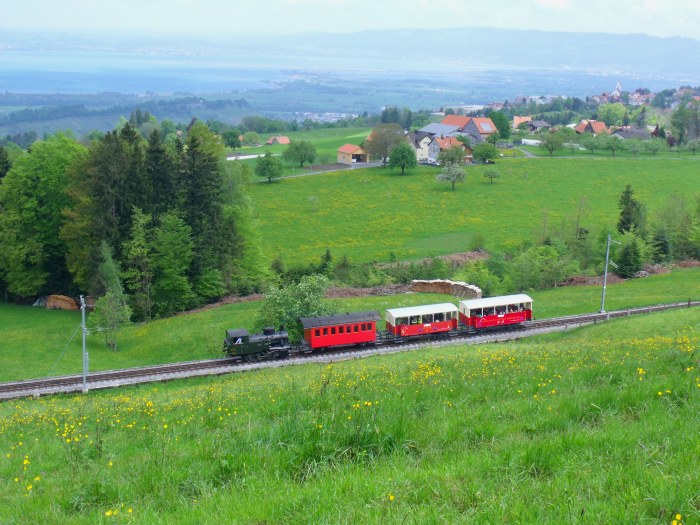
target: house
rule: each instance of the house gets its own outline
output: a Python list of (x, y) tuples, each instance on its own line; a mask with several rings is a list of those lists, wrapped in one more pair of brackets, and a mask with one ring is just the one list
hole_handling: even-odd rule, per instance
[(595, 120), (587, 120), (583, 119), (573, 128), (577, 134), (587, 133), (591, 133), (595, 135), (604, 134), (608, 134), (609, 132), (607, 127), (604, 122)]
[(337, 158), (337, 162), (344, 164), (363, 163), (367, 163), (369, 158), (368, 154), (363, 150), (361, 146), (350, 144), (346, 144), (338, 149)]
[(521, 124), (527, 123), (531, 121), (532, 120), (532, 116), (514, 116), (513, 118), (513, 122), (512, 127), (514, 130), (518, 129)]
[(651, 138), (651, 132), (646, 128), (635, 128), (628, 126), (623, 126), (612, 133), (613, 136), (616, 136), (622, 139), (635, 139), (646, 140)]
[(531, 120), (528, 124), (529, 129), (532, 133), (551, 128), (551, 124), (543, 120)]
[(460, 134), (468, 136), (473, 144), (477, 144), (486, 141), (490, 135), (499, 132), (491, 119), (487, 117), (468, 117), (457, 115), (448, 115), (440, 122), (444, 125), (459, 126), (459, 133), (454, 132), (450, 135), (454, 136)]
[(416, 157), (419, 162), (428, 160), (429, 156), (429, 145), (433, 138), (432, 134), (420, 131), (410, 132), (407, 136), (408, 142), (416, 151)]
[(273, 136), (269, 138), (266, 142), (266, 145), (276, 145), (274, 144), (288, 145), (291, 143), (290, 139), (286, 136), (281, 136), (277, 135), (279, 136)]
[(429, 150), (429, 161), (436, 161), (440, 152), (455, 147), (462, 147), (464, 151), (464, 158), (465, 162), (471, 162), (473, 150), (454, 137), (434, 137), (431, 141), (428, 148)]
[(431, 123), (418, 130), (420, 132), (426, 133), (432, 136), (451, 136), (460, 134), (460, 126), (440, 123)]

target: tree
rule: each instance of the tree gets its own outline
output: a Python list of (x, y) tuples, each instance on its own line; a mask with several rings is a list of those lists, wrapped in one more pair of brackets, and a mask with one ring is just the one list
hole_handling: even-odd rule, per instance
[(274, 157), (268, 150), (263, 157), (258, 157), (255, 168), (255, 175), (259, 177), (266, 178), (270, 184), (275, 179), (281, 176), (283, 168), (281, 161), (276, 157)]
[(636, 273), (642, 269), (642, 259), (638, 242), (636, 236), (632, 235), (628, 242), (625, 243), (618, 257), (616, 273), (621, 277), (626, 278), (632, 278)]
[(310, 141), (300, 141), (290, 143), (286, 150), (284, 151), (283, 156), (284, 160), (293, 163), (299, 163), (299, 168), (303, 167), (304, 163), (307, 162), (310, 164), (316, 159), (316, 148)]
[(232, 149), (241, 148), (240, 131), (237, 129), (231, 129), (223, 132), (222, 137), (224, 144), (228, 147)]
[(490, 179), (491, 184), (493, 184), (494, 179), (500, 177), (500, 173), (496, 170), (492, 168), (490, 168), (485, 171), (484, 176), (486, 178)]
[(620, 138), (614, 135), (602, 137), (602, 147), (610, 151), (613, 157), (616, 150), (623, 150), (625, 146), (625, 142)]
[(268, 291), (262, 304), (255, 325), (255, 330), (261, 330), (264, 326), (286, 327), (291, 341), (297, 342), (303, 339), (303, 330), (298, 320), (302, 317), (329, 315), (333, 313), (335, 309), (333, 304), (325, 299), (325, 293), (329, 285), (329, 279), (323, 275), (314, 274), (302, 277), (298, 283), (290, 284), (281, 288), (273, 288)]
[(153, 303), (156, 315), (165, 316), (185, 309), (191, 305), (195, 297), (187, 274), (194, 255), (194, 245), (192, 239), (192, 230), (183, 220), (171, 213), (166, 213), (161, 218), (161, 224), (154, 232), (152, 246), (153, 251), (151, 260), (154, 273), (153, 296)]
[(491, 144), (487, 143), (483, 143), (476, 145), (473, 151), (473, 157), (475, 161), (483, 163), (489, 163), (494, 161), (498, 156), (498, 152), (495, 146)]
[(664, 143), (663, 139), (655, 138), (644, 142), (644, 149), (649, 152), (655, 156), (662, 148)]
[(106, 293), (96, 301), (93, 312), (89, 318), (89, 324), (92, 328), (104, 331), (106, 345), (116, 352), (117, 348), (117, 332), (120, 326), (130, 320), (131, 310), (127, 304), (119, 275), (119, 268), (112, 255), (112, 250), (106, 242), (102, 240), (100, 252), (102, 260), (98, 274)]
[(588, 133), (584, 133), (581, 137), (580, 141), (582, 145), (585, 149), (589, 151), (593, 154), (596, 149), (600, 149), (600, 141), (597, 136)]
[(598, 108), (597, 112), (598, 114), (598, 119), (604, 121), (607, 126), (620, 125), (623, 123), (623, 119), (626, 111), (624, 104), (620, 103), (610, 103), (606, 104), (601, 104)]
[(634, 191), (629, 183), (619, 198), (620, 217), (618, 221), (617, 230), (621, 233), (630, 232), (634, 231), (644, 237), (646, 219), (645, 218), (645, 211), (643, 206), (634, 196)]
[(183, 175), (182, 190), (184, 198), (181, 208), (183, 218), (191, 229), (194, 251), (188, 274), (192, 282), (196, 283), (202, 279), (211, 279), (213, 270), (219, 267), (219, 256), (220, 250), (217, 245), (223, 232), (224, 178), (220, 164), (224, 151), (220, 138), (208, 129), (204, 123), (197, 122), (190, 128), (187, 138), (185, 151), (181, 163)]
[(3, 146), (0, 146), (0, 181), (6, 176), (11, 166), (11, 162), (10, 162), (8, 154), (6, 150)]
[(438, 155), (438, 159), (439, 164), (445, 166), (449, 164), (452, 164), (456, 166), (460, 166), (464, 164), (464, 156), (465, 152), (463, 147), (461, 145), (457, 145), (442, 151)]
[(152, 253), (149, 227), (151, 222), (151, 217), (134, 207), (132, 217), (132, 225), (131, 236), (124, 244), (122, 251), (124, 259), (125, 268), (122, 274), (126, 288), (129, 293), (129, 300), (135, 317), (141, 320), (152, 320), (152, 292), (153, 280)]
[(260, 143), (260, 139), (258, 133), (254, 131), (247, 131), (243, 136), (243, 144), (246, 145), (259, 145)]
[(563, 146), (563, 138), (557, 133), (546, 133), (541, 140), (541, 146), (549, 152), (550, 156), (553, 156), (553, 152), (559, 149)]
[(12, 167), (0, 185), (0, 271), (4, 272), (9, 291), (23, 297), (27, 297), (42, 293), (71, 292), (72, 280), (65, 261), (67, 247), (58, 236), (63, 223), (62, 210), (70, 206), (71, 201), (65, 192), (70, 183), (69, 171), (73, 164), (85, 156), (85, 148), (67, 135), (57, 133), (43, 141), (35, 142), (29, 152), (15, 159)]
[(400, 142), (391, 149), (389, 167), (392, 168), (401, 167), (401, 174), (404, 175), (406, 169), (416, 168), (417, 164), (417, 159), (415, 151), (407, 142)]
[(374, 128), (371, 134), (364, 142), (363, 148), (372, 157), (381, 159), (383, 166), (386, 166), (389, 155), (394, 146), (404, 141), (404, 135), (403, 130), (399, 124), (383, 124)]
[(457, 164), (447, 163), (439, 174), (437, 175), (436, 180), (439, 182), (447, 182), (451, 184), (452, 191), (454, 191), (457, 182), (462, 182), (466, 179), (464, 168)]
[(150, 182), (151, 191), (150, 204), (151, 213), (154, 220), (157, 220), (160, 215), (173, 208), (177, 205), (176, 182), (173, 176), (175, 164), (162, 141), (159, 130), (154, 130), (149, 137), (149, 142), (146, 150), (145, 163), (145, 172)]
[(493, 111), (488, 114), (488, 116), (493, 122), (498, 130), (500, 138), (504, 140), (510, 139), (511, 131), (511, 123), (507, 116), (503, 112), (499, 111)]

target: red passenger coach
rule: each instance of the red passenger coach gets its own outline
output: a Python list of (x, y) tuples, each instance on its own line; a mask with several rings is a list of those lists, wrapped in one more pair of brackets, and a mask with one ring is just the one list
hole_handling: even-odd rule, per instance
[(459, 302), (459, 318), (461, 323), (466, 326), (477, 330), (500, 326), (517, 325), (532, 319), (532, 299), (524, 294), (513, 295), (480, 299), (468, 300)]
[(386, 310), (386, 330), (394, 335), (403, 337), (425, 335), (437, 333), (448, 332), (457, 328), (457, 319), (458, 311), (456, 306), (450, 303), (435, 304)]
[(329, 347), (370, 343), (376, 342), (376, 322), (382, 319), (377, 310), (326, 316), (300, 318), (304, 333), (304, 339), (312, 349), (325, 348)]

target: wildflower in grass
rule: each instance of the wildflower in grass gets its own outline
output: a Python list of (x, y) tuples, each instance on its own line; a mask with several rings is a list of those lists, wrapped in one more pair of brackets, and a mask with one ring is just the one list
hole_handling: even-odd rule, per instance
[(395, 497), (393, 494), (389, 493), (388, 496), (389, 501), (394, 501)]
[(110, 468), (114, 467), (113, 466), (113, 462), (110, 460), (107, 465)]

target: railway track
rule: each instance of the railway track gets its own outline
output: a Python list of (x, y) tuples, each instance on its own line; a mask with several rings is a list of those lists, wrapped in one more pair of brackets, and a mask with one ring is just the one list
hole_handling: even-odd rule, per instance
[(163, 381), (206, 375), (217, 375), (251, 370), (317, 362), (322, 363), (361, 358), (376, 355), (409, 351), (430, 346), (444, 346), (458, 344), (480, 344), (518, 339), (538, 334), (602, 322), (612, 319), (679, 308), (700, 307), (700, 301), (689, 301), (685, 302), (626, 309), (603, 313), (594, 313), (530, 321), (518, 329), (474, 335), (465, 333), (439, 339), (413, 341), (406, 343), (385, 342), (366, 349), (338, 349), (320, 354), (311, 353), (294, 355), (286, 359), (249, 362), (240, 362), (233, 358), (220, 358), (116, 370), (95, 372), (88, 375), (84, 384), (82, 375), (62, 376), (13, 382), (0, 383), (0, 401), (18, 398), (110, 388), (127, 385)]

